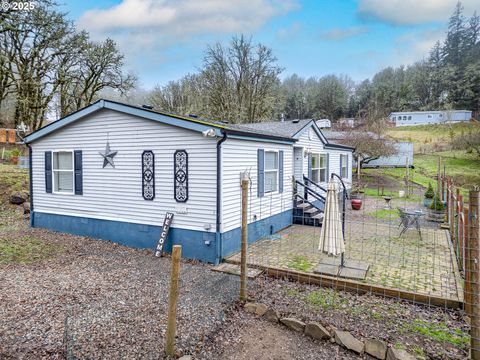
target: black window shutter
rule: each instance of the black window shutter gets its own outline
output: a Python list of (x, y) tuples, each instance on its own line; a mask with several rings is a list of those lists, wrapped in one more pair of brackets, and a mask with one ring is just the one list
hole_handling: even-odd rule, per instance
[(343, 178), (344, 178), (343, 169), (343, 157), (342, 155), (338, 155), (340, 156), (340, 177)]
[(326, 177), (325, 182), (329, 183), (329, 175), (330, 177), (329, 168), (330, 170), (329, 165), (330, 161), (329, 160), (329, 153), (326, 153)]
[(284, 161), (284, 152), (285, 151), (281, 150), (279, 152), (279, 192), (282, 193), (283, 191), (283, 185)]
[(349, 174), (349, 160), (348, 153), (345, 157), (346, 161), (346, 171), (345, 178), (347, 178), (348, 180)]
[(75, 195), (83, 195), (83, 174), (82, 155), (82, 151), (80, 150), (75, 150), (74, 153), (74, 177), (75, 191)]
[(308, 155), (308, 178), (311, 179), (312, 179), (312, 155), (310, 152)]
[(52, 193), (52, 152), (50, 151), (46, 151), (45, 154), (45, 188), (47, 193)]
[(264, 195), (264, 149), (258, 149), (257, 154), (257, 187), (258, 197), (263, 197)]

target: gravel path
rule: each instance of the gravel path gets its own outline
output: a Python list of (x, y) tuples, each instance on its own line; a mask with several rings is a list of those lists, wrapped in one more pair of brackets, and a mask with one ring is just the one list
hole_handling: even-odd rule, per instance
[[(109, 242), (55, 233), (38, 229), (30, 230), (26, 229), (12, 233), (0, 233), (0, 236), (32, 236), (59, 249), (60, 254), (55, 258), (26, 265), (13, 264), (0, 266), (0, 359), (25, 358), (32, 359), (47, 358), (102, 358), (117, 359), (162, 357), (166, 320), (170, 266), (169, 258), (156, 259), (149, 251), (132, 249)], [(178, 354), (189, 352), (203, 340), (204, 335), (212, 332), (221, 324), (225, 309), (237, 298), (238, 278), (210, 271), (208, 266), (184, 262), (181, 266), (181, 291), (177, 314), (178, 336), (177, 346)]]

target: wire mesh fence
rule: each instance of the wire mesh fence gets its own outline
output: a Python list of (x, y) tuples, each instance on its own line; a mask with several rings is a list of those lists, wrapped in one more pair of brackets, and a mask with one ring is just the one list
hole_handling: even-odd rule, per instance
[[(360, 294), (368, 293), (388, 299), (406, 300), (410, 303), (444, 315), (433, 320), (425, 320), (420, 317), (405, 320), (406, 324), (416, 324), (401, 331), (414, 328), (419, 335), (431, 338), (446, 349), (453, 347), (459, 352), (439, 354), (438, 358), (466, 358), (470, 352), (473, 359), (479, 359), (480, 353), (478, 311), (480, 300), (478, 296), (479, 256), (478, 233), (478, 191), (470, 192), (469, 209), (460, 192), (449, 179), (440, 178), (442, 206), (433, 207), (424, 200), (422, 188), (413, 186), (406, 190), (389, 191), (379, 187), (372, 189), (367, 188), (361, 197), (362, 205), (360, 210), (354, 210), (347, 199), (344, 229), (345, 260), (342, 265), (340, 254), (333, 256), (319, 250), (323, 226), (311, 221), (313, 204), (301, 206), (294, 198), (293, 225), (273, 234), (267, 234), (260, 240), (248, 246), (247, 259), (249, 266), (263, 268), (270, 275), (328, 288)], [(235, 254), (226, 260), (237, 264), (240, 260), (240, 254)], [(325, 299), (335, 296), (323, 291), (321, 297)], [(337, 211), (342, 209), (342, 197), (339, 196)], [(450, 323), (452, 318), (461, 320), (454, 325)], [(323, 213), (323, 222), (331, 215)], [(305, 204), (305, 195), (300, 203)]]

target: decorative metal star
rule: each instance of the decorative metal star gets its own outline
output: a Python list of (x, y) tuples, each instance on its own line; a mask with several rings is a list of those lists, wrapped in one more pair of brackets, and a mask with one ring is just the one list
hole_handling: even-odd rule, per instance
[(107, 140), (106, 148), (104, 152), (99, 152), (100, 155), (104, 158), (103, 167), (104, 169), (109, 163), (114, 169), (115, 167), (113, 159), (114, 157), (118, 152), (119, 151), (111, 151), (110, 146), (108, 141)]

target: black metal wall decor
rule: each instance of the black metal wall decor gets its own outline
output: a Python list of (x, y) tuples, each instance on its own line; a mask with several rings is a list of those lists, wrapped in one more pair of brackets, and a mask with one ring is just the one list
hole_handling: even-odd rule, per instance
[(177, 202), (186, 202), (188, 199), (188, 153), (184, 150), (177, 150), (174, 154), (174, 197)]
[(145, 150), (142, 154), (142, 192), (144, 200), (153, 200), (155, 197), (155, 159), (153, 151)]

